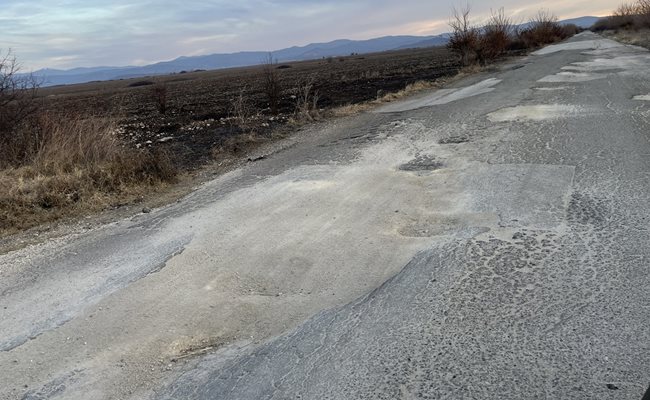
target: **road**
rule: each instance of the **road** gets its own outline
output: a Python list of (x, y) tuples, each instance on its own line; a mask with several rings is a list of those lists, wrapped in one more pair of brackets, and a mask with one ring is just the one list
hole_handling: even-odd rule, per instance
[(167, 207), (98, 228), (76, 230), (64, 237), (0, 256), (0, 391), (5, 399), (522, 399), (640, 399), (650, 383), (650, 111), (650, 53), (584, 33), (565, 43), (548, 47), (530, 56), (456, 81), (446, 88), (387, 105), (367, 113), (308, 128), (279, 151), (206, 184), (188, 197)]

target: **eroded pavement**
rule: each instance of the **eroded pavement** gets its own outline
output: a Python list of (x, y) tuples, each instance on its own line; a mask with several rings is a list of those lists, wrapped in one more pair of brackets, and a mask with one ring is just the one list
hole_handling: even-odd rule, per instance
[(437, 398), (515, 399), (528, 398), (641, 398), (650, 380), (649, 210), (650, 54), (642, 49), (620, 45), (587, 33), (491, 72), (461, 80), (451, 87), (303, 132), (293, 146), (207, 184), (182, 201), (152, 213), (0, 256), (0, 391), (6, 399), (124, 399), (354, 399)]

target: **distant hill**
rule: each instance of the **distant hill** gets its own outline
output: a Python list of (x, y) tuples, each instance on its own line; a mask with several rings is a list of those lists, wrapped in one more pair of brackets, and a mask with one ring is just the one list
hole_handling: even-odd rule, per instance
[(584, 17), (577, 18), (571, 19), (569, 19), (561, 21), (561, 24), (565, 25), (572, 24), (584, 29), (590, 28), (594, 23), (600, 19), (602, 17), (586, 16)]
[[(210, 70), (255, 65), (263, 63), (270, 53), (263, 51), (253, 51), (224, 54), (216, 54), (187, 57), (180, 57), (176, 59), (143, 66), (77, 68), (69, 70), (45, 69), (36, 71), (32, 74), (46, 86), (70, 84), (159, 75), (198, 70)], [(366, 40), (350, 40), (344, 39), (323, 43), (314, 43), (304, 46), (296, 46), (271, 52), (273, 58), (280, 62), (299, 61), (331, 57), (414, 48), (421, 48), (443, 46), (448, 42), (449, 33), (433, 36), (389, 36)], [(564, 24), (572, 23), (584, 28), (589, 28), (599, 17), (582, 17), (560, 22)]]
[[(46, 86), (79, 83), (177, 73), (183, 71), (208, 70), (255, 65), (263, 63), (270, 52), (258, 51), (244, 52), (187, 57), (180, 57), (176, 59), (143, 66), (77, 68), (69, 70), (43, 69), (32, 73)], [(447, 41), (447, 34), (437, 36), (389, 36), (366, 40), (337, 40), (325, 43), (315, 43), (304, 46), (296, 46), (271, 52), (274, 59), (280, 62), (299, 61), (349, 55), (353, 53), (360, 54), (410, 48), (415, 48), (446, 45)]]

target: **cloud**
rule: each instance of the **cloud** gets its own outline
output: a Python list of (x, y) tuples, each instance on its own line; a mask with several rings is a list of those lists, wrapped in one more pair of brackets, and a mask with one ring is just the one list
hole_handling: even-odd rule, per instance
[[(183, 55), (250, 50), (273, 50), (285, 47), (341, 38), (362, 39), (390, 34), (411, 34), (422, 35), (440, 33), (447, 30), (447, 19), (454, 1), (409, 0), (241, 0), (237, 2), (221, 0), (138, 0), (3, 0), (0, 19), (3, 32), (0, 36), (0, 49), (12, 48), (24, 65), (30, 68), (51, 67), (65, 68), (78, 66), (142, 64), (171, 59)], [(612, 7), (610, 0), (544, 1), (543, 6), (565, 18), (601, 13)], [(514, 0), (485, 0), (475, 6), (474, 15), (479, 19), (488, 15), (490, 10), (503, 6), (523, 20), (537, 11), (540, 2)]]

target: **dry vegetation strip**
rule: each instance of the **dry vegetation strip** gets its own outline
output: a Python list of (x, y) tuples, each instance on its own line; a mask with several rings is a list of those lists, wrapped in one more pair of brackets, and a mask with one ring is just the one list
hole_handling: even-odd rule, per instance
[(650, 48), (650, 0), (638, 0), (631, 3), (623, 3), (608, 17), (600, 19), (591, 29), (604, 35), (625, 43)]
[(127, 148), (115, 134), (115, 121), (98, 115), (82, 116), (76, 113), (52, 113), (42, 110), (35, 97), (36, 83), (29, 77), (18, 75), (15, 59), (9, 53), (0, 62), (0, 181), (0, 233), (5, 234), (46, 222), (81, 211), (99, 210), (117, 201), (127, 201), (162, 183), (171, 182), (175, 179), (176, 171), (165, 154), (146, 150), (140, 151)]
[(615, 10), (611, 16), (599, 20), (591, 29), (598, 32), (610, 30), (616, 31), (619, 30), (633, 30), (650, 29), (650, 0), (637, 0), (631, 3), (623, 3)]
[(455, 9), (450, 23), (452, 34), (448, 47), (457, 54), (462, 64), (467, 65), (479, 64), (484, 65), (514, 51), (529, 50), (560, 41), (572, 36), (579, 32), (579, 28), (574, 25), (560, 25), (556, 16), (546, 11), (541, 11), (529, 21), (525, 28), (514, 24), (512, 18), (507, 15), (503, 9), (493, 12), (487, 22), (481, 25), (474, 24), (470, 17), (471, 10), (469, 5), (462, 9)]
[(40, 89), (32, 79), (18, 74), (15, 59), (9, 54), (0, 59), (0, 231), (1, 236), (68, 216), (73, 216), (135, 201), (176, 180), (179, 174), (217, 158), (240, 156), (250, 147), (294, 126), (332, 115), (345, 115), (434, 86), (436, 80), (454, 75), (465, 65), (486, 64), (502, 57), (566, 38), (575, 32), (575, 27), (561, 27), (552, 15), (540, 13), (525, 30), (518, 29), (501, 9), (481, 26), (472, 24), (467, 9), (457, 13), (451, 24), (454, 31), (448, 48), (433, 48), (331, 58), (306, 62), (279, 64), (270, 56), (262, 66), (219, 71), (213, 71)]

